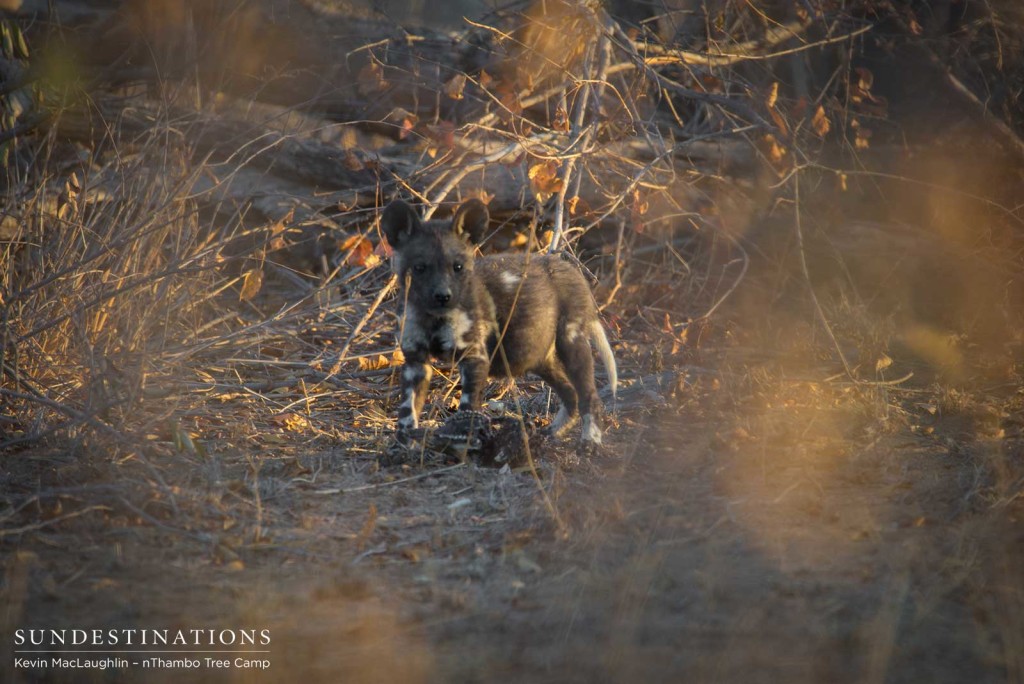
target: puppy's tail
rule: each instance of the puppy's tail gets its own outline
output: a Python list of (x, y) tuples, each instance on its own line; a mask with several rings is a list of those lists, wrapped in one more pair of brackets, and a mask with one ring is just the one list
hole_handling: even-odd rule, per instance
[(595, 346), (607, 373), (612, 391), (613, 398), (615, 398), (617, 393), (617, 368), (615, 359), (605, 331), (599, 319), (595, 318), (591, 325), (591, 339)]

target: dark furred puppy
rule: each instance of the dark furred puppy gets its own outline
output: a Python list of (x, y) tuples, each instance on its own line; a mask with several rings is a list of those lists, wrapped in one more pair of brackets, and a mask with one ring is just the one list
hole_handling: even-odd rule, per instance
[(548, 383), (561, 400), (561, 408), (550, 430), (559, 437), (583, 415), (582, 446), (586, 451), (601, 443), (600, 421), (602, 406), (596, 390), (590, 343), (595, 343), (614, 392), (617, 384), (616, 364), (587, 282), (577, 267), (557, 255), (513, 254), (474, 258), (475, 246), (485, 231), (489, 219), (486, 207), (478, 200), (469, 200), (459, 207), (451, 221), (422, 221), (409, 205), (397, 199), (387, 206), (380, 221), (382, 229), (394, 251), (392, 266), (399, 277), (404, 314), (400, 345), (405, 357), (402, 379), (403, 400), (398, 413), (398, 439), (406, 442), (409, 430), (416, 428), (431, 378), (430, 356), (458, 362), (462, 388), (460, 410), (479, 410), (488, 376), (513, 377), (533, 372)]

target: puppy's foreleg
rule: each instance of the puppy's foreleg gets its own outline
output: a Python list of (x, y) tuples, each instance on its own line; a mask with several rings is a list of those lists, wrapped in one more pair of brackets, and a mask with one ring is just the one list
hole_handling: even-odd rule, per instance
[(426, 363), (426, 357), (415, 354), (407, 353), (401, 376), (402, 401), (399, 407), (398, 414), (397, 434), (399, 441), (407, 442), (410, 432), (418, 427), (418, 417), (424, 404), (433, 370), (430, 365)]
[(464, 357), (459, 363), (459, 368), (462, 391), (459, 410), (479, 410), (482, 404), (483, 394), (486, 387), (489, 367), (489, 360), (482, 353)]

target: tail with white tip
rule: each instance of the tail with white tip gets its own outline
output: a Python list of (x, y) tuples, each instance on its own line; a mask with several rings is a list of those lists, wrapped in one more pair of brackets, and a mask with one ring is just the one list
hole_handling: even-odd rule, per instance
[(591, 323), (591, 339), (595, 346), (607, 373), (613, 397), (616, 398), (618, 381), (617, 374), (617, 367), (613, 352), (603, 326), (600, 320), (596, 319)]

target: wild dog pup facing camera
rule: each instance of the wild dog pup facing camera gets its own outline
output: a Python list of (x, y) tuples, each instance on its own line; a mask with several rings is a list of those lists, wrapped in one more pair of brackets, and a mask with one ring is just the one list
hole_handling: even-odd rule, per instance
[(460, 410), (479, 410), (488, 377), (517, 377), (533, 372), (550, 385), (562, 403), (549, 431), (560, 437), (582, 417), (581, 451), (589, 453), (601, 442), (602, 405), (596, 390), (591, 342), (595, 345), (605, 367), (614, 393), (617, 385), (616, 363), (586, 280), (576, 266), (557, 255), (509, 254), (474, 258), (476, 244), (481, 240), (490, 218), (484, 203), (474, 199), (461, 204), (450, 221), (422, 221), (412, 207), (400, 200), (391, 201), (382, 214), (381, 227), (394, 252), (392, 266), (399, 279), (404, 314), (400, 345), (405, 357), (397, 431), (398, 441), (407, 444), (410, 431), (416, 429), (431, 377), (430, 357), (457, 362), (462, 386)]

